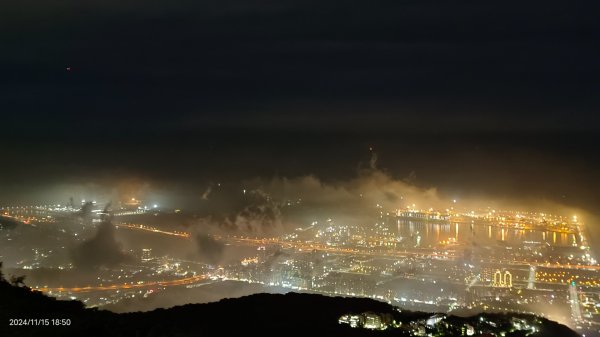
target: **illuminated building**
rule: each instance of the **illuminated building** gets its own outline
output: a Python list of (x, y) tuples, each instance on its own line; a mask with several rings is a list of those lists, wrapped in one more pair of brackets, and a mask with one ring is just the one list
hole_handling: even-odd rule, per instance
[(446, 318), (446, 315), (442, 314), (436, 314), (427, 319), (426, 324), (429, 327), (434, 327), (441, 321)]
[(414, 210), (397, 210), (396, 214), (398, 218), (405, 219), (415, 220), (428, 221), (448, 221), (450, 217), (446, 214), (438, 212), (430, 211), (426, 212)]
[(468, 324), (465, 324), (462, 328), (462, 335), (471, 336), (472, 336), (475, 334), (475, 330), (473, 326)]
[(141, 261), (142, 260), (144, 262), (150, 261), (152, 259), (151, 256), (152, 249), (142, 249)]
[(531, 265), (530, 268), (529, 274), (528, 283), (527, 289), (535, 289), (536, 274), (536, 270), (535, 266)]
[(382, 327), (382, 323), (381, 318), (379, 315), (371, 313), (365, 313), (364, 315), (363, 313), (364, 319), (364, 328), (369, 329), (381, 329)]
[(512, 286), (512, 275), (509, 271), (505, 271), (503, 275), (500, 270), (497, 270), (494, 274), (492, 286), (497, 287), (506, 287), (511, 288)]

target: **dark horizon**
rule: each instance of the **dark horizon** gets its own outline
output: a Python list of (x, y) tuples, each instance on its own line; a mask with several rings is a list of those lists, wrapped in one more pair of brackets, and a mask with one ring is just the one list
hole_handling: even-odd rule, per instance
[(128, 181), (140, 185), (145, 184), (162, 191), (171, 191), (171, 197), (182, 199), (187, 195), (201, 194), (209, 184), (218, 182), (241, 183), (255, 178), (270, 179), (274, 177), (293, 178), (312, 175), (326, 182), (339, 183), (355, 178), (361, 169), (369, 168), (371, 146), (378, 156), (377, 167), (399, 181), (409, 179), (411, 184), (424, 188), (436, 188), (446, 196), (463, 198), (480, 196), (492, 199), (537, 199), (585, 209), (593, 214), (599, 200), (597, 174), (600, 164), (593, 148), (599, 135), (592, 133), (473, 133), (447, 134), (435, 132), (332, 132), (328, 134), (318, 131), (264, 131), (233, 129), (215, 129), (201, 133), (140, 133), (134, 136), (129, 134), (59, 135), (46, 142), (41, 136), (22, 137), (11, 141), (14, 145), (4, 150), (3, 174), (0, 178), (3, 188), (0, 194), (1, 205), (65, 202), (41, 197), (38, 192), (58, 186), (77, 186), (96, 185), (119, 186)]
[(369, 163), (368, 147), (374, 146), (380, 157), (379, 166), (396, 178), (417, 177), (413, 182), (422, 187), (437, 187), (447, 194), (546, 199), (594, 211), (599, 201), (600, 161), (594, 154), (599, 133), (598, 99), (600, 63), (593, 52), (599, 29), (592, 10), (582, 2), (559, 1), (460, 3), (447, 4), (439, 1), (369, 2), (297, 1), (156, 2), (140, 4), (134, 1), (63, 1), (51, 3), (32, 0), (0, 5), (0, 42), (5, 46), (0, 57), (0, 100), (3, 165), (0, 169), (0, 203), (45, 201), (34, 191), (62, 184), (113, 184), (130, 179), (158, 186), (189, 185), (201, 190), (210, 181), (314, 175), (326, 181), (346, 180), (355, 176), (359, 165)]

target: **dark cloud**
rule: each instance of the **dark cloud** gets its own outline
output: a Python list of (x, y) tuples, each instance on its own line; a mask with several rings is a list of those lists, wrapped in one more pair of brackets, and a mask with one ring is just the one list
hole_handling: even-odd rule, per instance
[(198, 249), (199, 257), (200, 261), (213, 265), (217, 264), (222, 261), (224, 253), (225, 246), (223, 243), (216, 240), (212, 237), (206, 234), (197, 234), (195, 238)]
[(84, 223), (88, 223), (91, 221), (92, 211), (92, 210), (94, 206), (93, 202), (89, 201), (83, 204), (80, 210), (76, 213), (77, 217), (81, 218)]
[(72, 261), (77, 268), (84, 270), (92, 270), (101, 267), (114, 267), (126, 262), (133, 260), (133, 257), (124, 252), (121, 243), (117, 240), (115, 228), (110, 219), (107, 215), (102, 223), (98, 227), (95, 235), (91, 238), (76, 246), (71, 252)]

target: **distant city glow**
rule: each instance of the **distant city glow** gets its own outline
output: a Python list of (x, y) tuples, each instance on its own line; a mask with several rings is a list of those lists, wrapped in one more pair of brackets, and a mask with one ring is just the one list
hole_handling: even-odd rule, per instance
[[(90, 305), (100, 306), (117, 303), (127, 298), (157, 296), (168, 287), (194, 288), (209, 282), (239, 282), (340, 296), (362, 296), (388, 302), (406, 309), (450, 313), (457, 310), (506, 311), (541, 315), (573, 325), (594, 322), (592, 313), (599, 309), (600, 303), (590, 292), (600, 288), (600, 268), (590, 248), (584, 223), (575, 216), (566, 217), (545, 212), (490, 208), (455, 209), (446, 207), (457, 200), (451, 200), (441, 208), (429, 206), (419, 209), (413, 202), (390, 210), (383, 201), (370, 211), (368, 225), (347, 223), (339, 217), (320, 216), (324, 221), (312, 220), (276, 235), (253, 233), (208, 233), (200, 242), (193, 229), (159, 223), (144, 223), (155, 217), (185, 217), (181, 209), (158, 209), (158, 203), (141, 207), (138, 199), (132, 198), (109, 212), (116, 237), (139, 237), (141, 241), (178, 240), (176, 246), (195, 246), (199, 242), (215, 249), (249, 251), (236, 261), (192, 261), (188, 255), (173, 255), (146, 246), (124, 253), (137, 258), (136, 262), (100, 272), (97, 280), (74, 286), (40, 283), (31, 286), (59, 298), (78, 298)], [(44, 226), (58, 230), (58, 247), (67, 247), (69, 240), (80, 240), (79, 236), (89, 237), (107, 219), (103, 203), (93, 205), (89, 212), (91, 218), (81, 217), (79, 209), (69, 205), (2, 207), (3, 217), (24, 225), (23, 229)], [(49, 260), (58, 250), (40, 246), (13, 265), (24, 270), (51, 268), (63, 271), (76, 269), (70, 260)], [(345, 315), (339, 319), (339, 323), (373, 330), (400, 329), (406, 326), (373, 313)], [(446, 316), (436, 316), (413, 325), (414, 333), (436, 329)], [(304, 198), (287, 199), (281, 204), (290, 209), (303, 207)], [(532, 331), (534, 322), (514, 321), (515, 329)], [(70, 217), (79, 222), (82, 228), (75, 230), (63, 226), (62, 222)], [(470, 323), (460, 326), (465, 335), (472, 335), (479, 325)], [(14, 245), (18, 240), (8, 231), (3, 247)], [(411, 287), (399, 287), (407, 282)]]

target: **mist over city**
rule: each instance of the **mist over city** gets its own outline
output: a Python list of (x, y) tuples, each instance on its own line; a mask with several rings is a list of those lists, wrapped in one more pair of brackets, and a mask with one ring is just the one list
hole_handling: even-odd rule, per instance
[[(429, 336), (541, 336), (600, 335), (600, 218), (599, 95), (600, 62), (595, 52), (599, 28), (592, 10), (578, 1), (447, 3), (436, 1), (222, 1), (61, 1), (53, 3), (30, 0), (0, 5), (0, 290), (7, 303), (0, 307), (2, 329), (11, 335), (194, 335), (199, 331), (190, 317), (202, 317), (209, 332), (249, 333), (255, 328), (274, 335), (297, 327), (280, 305), (314, 323), (314, 334)], [(225, 328), (231, 319), (220, 310), (247, 322)]]

